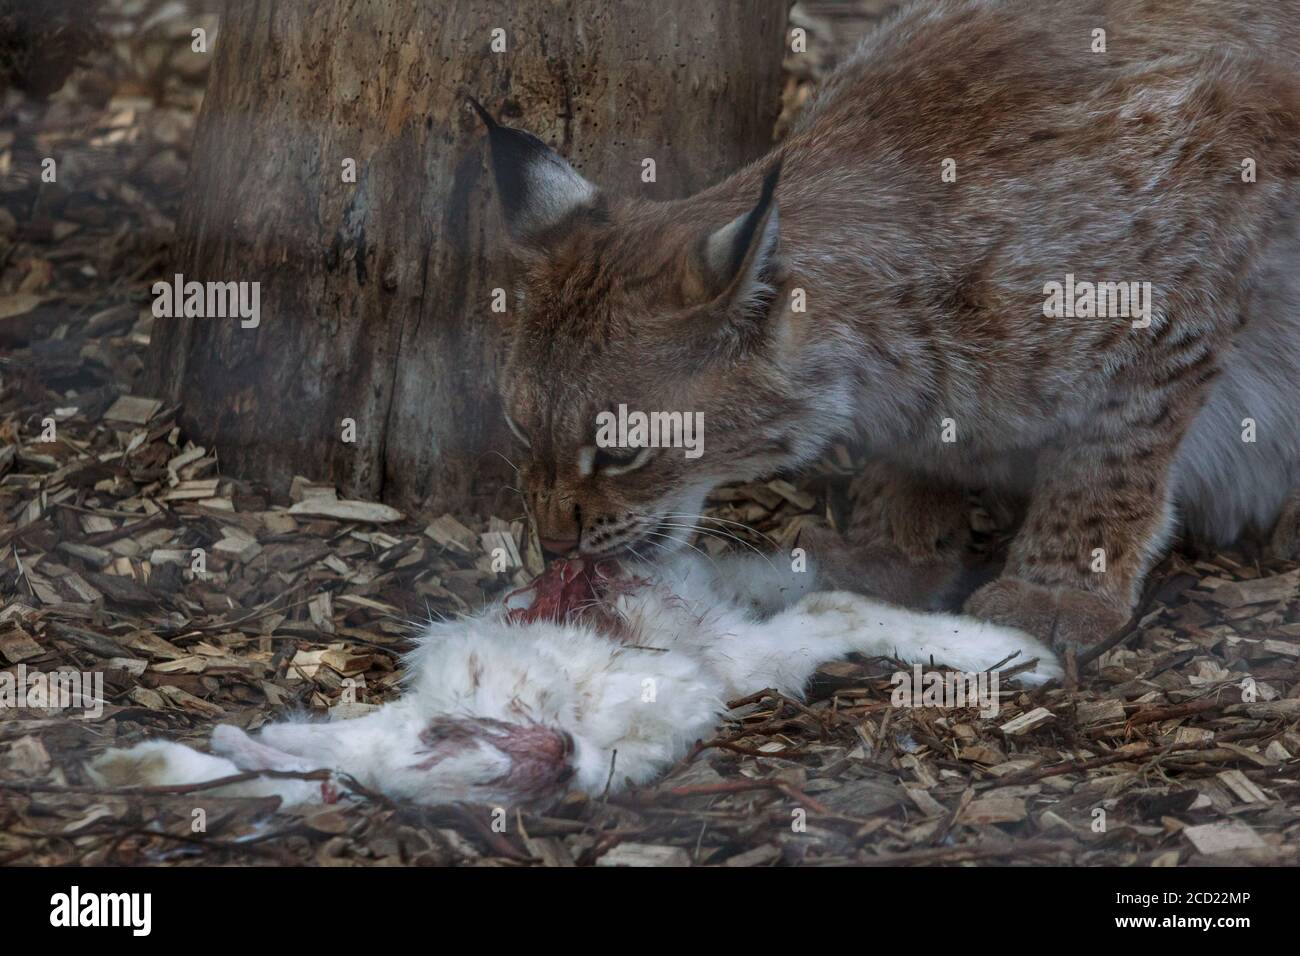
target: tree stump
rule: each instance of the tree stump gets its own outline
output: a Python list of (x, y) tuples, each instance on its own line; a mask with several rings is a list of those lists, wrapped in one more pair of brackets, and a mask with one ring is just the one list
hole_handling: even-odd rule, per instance
[[(158, 397), (183, 403), (181, 422), (189, 436), (218, 450), (225, 474), (264, 482), (281, 493), (295, 474), (337, 483), (342, 492), (416, 509), (490, 510), (514, 475), (495, 451), (509, 452), (494, 383), (501, 316), (491, 313), (494, 288), (511, 288), (511, 267), (487, 164), (486, 136), (463, 96), (472, 94), (505, 123), (530, 130), (565, 155), (581, 173), (612, 191), (666, 199), (695, 192), (766, 150), (778, 111), (787, 4), (760, 0), (657, 0), (649, 4), (483, 0), (320, 0), (309, 4), (235, 0), (223, 17), (178, 230), (177, 262), (159, 280), (260, 282), (260, 325), (248, 329), (236, 318), (159, 318), (155, 324), (148, 379)], [(641, 181), (645, 158), (656, 160), (656, 182)]]

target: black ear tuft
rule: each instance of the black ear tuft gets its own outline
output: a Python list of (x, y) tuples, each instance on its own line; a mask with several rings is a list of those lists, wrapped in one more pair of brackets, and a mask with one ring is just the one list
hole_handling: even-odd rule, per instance
[(468, 101), (489, 130), (498, 125), (496, 121), (488, 111), (474, 97), (464, 94)]

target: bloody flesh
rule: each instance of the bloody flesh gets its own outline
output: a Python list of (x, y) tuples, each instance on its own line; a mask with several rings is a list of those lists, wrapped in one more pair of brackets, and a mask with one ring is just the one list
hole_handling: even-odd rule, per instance
[(582, 558), (555, 560), (530, 584), (512, 593), (510, 597), (532, 591), (532, 599), (528, 606), (511, 609), (506, 617), (510, 623), (527, 624), (539, 621), (562, 622), (582, 612), (599, 606), (606, 585), (618, 571), (617, 564), (611, 561), (598, 561)]

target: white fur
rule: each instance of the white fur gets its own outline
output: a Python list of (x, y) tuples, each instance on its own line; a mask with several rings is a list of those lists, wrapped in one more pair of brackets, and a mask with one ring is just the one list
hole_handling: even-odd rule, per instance
[[(730, 557), (707, 563), (698, 556), (678, 554), (660, 564), (633, 567), (639, 583), (612, 602), (629, 631), (621, 642), (580, 623), (509, 625), (499, 605), (468, 619), (430, 625), (409, 660), (407, 695), (366, 717), (335, 723), (269, 724), (255, 739), (232, 727), (217, 727), (211, 748), (226, 759), (199, 754), (182, 745), (156, 741), (104, 754), (90, 768), (101, 782), (147, 784), (204, 782), (242, 770), (329, 768), (396, 799), (431, 805), (453, 802), (509, 803), (539, 796), (517, 792), (504, 782), (512, 758), (494, 746), (490, 735), (426, 767), (429, 745), (420, 736), (434, 719), (551, 728), (572, 738), (570, 785), (590, 793), (651, 781), (684, 755), (694, 741), (712, 735), (728, 700), (767, 687), (797, 697), (818, 665), (854, 652), (945, 664), (967, 671), (986, 670), (1012, 654), (1039, 659), (1037, 669), (1021, 678), (1035, 684), (1060, 673), (1048, 648), (1022, 632), (956, 616), (914, 613), (844, 592), (813, 592), (814, 573), (792, 573), (762, 557)], [(320, 783), (268, 779), (226, 788), (226, 793), (280, 794), (288, 804), (320, 800)]]

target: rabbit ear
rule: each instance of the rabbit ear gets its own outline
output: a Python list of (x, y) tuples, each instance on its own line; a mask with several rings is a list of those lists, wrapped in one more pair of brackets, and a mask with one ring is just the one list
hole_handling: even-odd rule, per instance
[(492, 163), (501, 209), (512, 238), (523, 243), (534, 242), (577, 210), (592, 204), (598, 192), (597, 188), (575, 171), (565, 159), (530, 133), (501, 125), (473, 98), (468, 99), (488, 129)]

